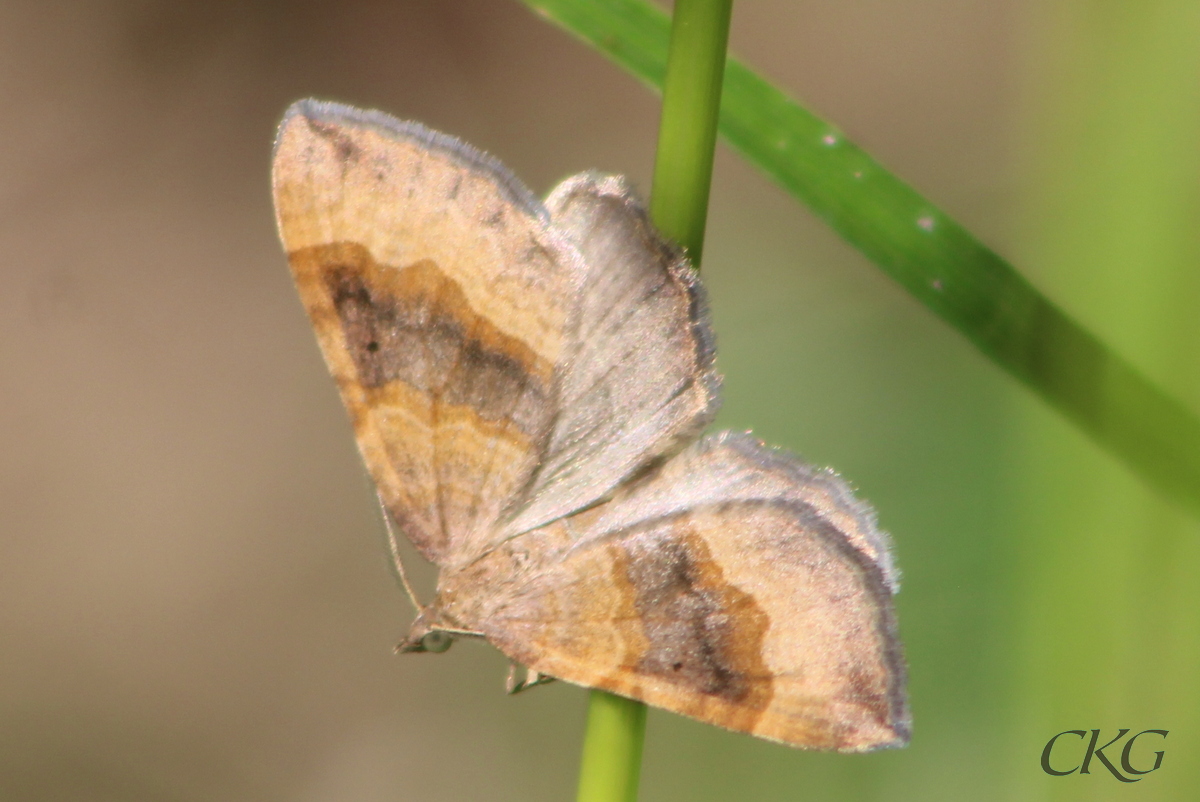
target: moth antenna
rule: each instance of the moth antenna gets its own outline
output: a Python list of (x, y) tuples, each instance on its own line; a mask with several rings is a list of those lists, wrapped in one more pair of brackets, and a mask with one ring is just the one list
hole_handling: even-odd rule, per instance
[(405, 592), (419, 615), (424, 609), (417, 599), (414, 591), (408, 579), (400, 553), (397, 535), (390, 515), (381, 497), (377, 494), (383, 519), (386, 527), (390, 556)]

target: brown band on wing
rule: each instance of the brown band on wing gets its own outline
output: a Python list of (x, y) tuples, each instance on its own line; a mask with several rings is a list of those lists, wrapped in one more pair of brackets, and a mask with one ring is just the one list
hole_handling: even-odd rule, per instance
[[(418, 389), (444, 398), (447, 403), (471, 405), (486, 419), (498, 419), (497, 407), (508, 407), (514, 397), (533, 391), (537, 401), (548, 402), (553, 366), (519, 339), (503, 332), (471, 308), (461, 288), (429, 259), (397, 269), (377, 264), (364, 246), (356, 243), (336, 243), (305, 248), (290, 255), (294, 263), (308, 262), (320, 265), (317, 274), (326, 287), (362, 384), (371, 389), (398, 379)], [(538, 427), (534, 420), (517, 420), (523, 432)], [(533, 411), (527, 408), (520, 411), (527, 416)]]
[(379, 264), (362, 244), (343, 242), (299, 248), (289, 255), (300, 291), (354, 424), (360, 450), (393, 516), (426, 556), (437, 562), (463, 559), (481, 546), (493, 522), (531, 474), (554, 417), (552, 364), (519, 338), (505, 332), (472, 308), (460, 286), (428, 259), (398, 268)]
[(691, 528), (685, 515), (669, 523), (666, 531), (659, 527), (612, 545), (617, 568), (633, 593), (639, 621), (649, 648), (636, 657), (637, 673), (651, 675), (729, 704), (723, 707), (730, 719), (722, 724), (747, 731), (770, 704), (773, 694), (771, 673), (762, 656), (762, 647), (770, 621), (751, 595), (725, 581), (722, 569), (714, 560), (703, 538)]

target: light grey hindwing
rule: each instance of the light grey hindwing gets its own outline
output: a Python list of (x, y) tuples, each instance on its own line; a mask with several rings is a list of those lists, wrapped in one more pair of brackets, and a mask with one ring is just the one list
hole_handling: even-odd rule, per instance
[(574, 512), (608, 496), (621, 483), (650, 464), (671, 455), (697, 437), (718, 411), (720, 378), (715, 369), (715, 346), (703, 289), (681, 249), (663, 239), (650, 222), (645, 208), (624, 178), (588, 173), (566, 179), (547, 199), (553, 228), (565, 234), (580, 251), (587, 268), (571, 329), (568, 356), (558, 370), (558, 415), (541, 465), (505, 532), (510, 536)]

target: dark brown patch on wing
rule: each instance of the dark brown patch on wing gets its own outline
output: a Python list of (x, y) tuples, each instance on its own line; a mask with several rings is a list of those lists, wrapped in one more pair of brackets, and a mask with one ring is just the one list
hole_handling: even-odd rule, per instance
[(440, 564), (464, 561), (488, 545), (494, 523), (531, 475), (550, 430), (554, 412), (553, 365), (517, 336), (508, 333), (472, 308), (462, 288), (430, 259), (397, 268), (377, 263), (365, 246), (351, 241), (305, 247), (288, 253), (298, 286), (353, 422), (360, 450), (394, 519), (426, 557)]
[(326, 285), (362, 385), (371, 390), (399, 380), (427, 394), (442, 405), (471, 408), (484, 422), (512, 421), (521, 432), (537, 439), (550, 420), (551, 366), (522, 341), (503, 332), (471, 308), (461, 288), (428, 259), (399, 269), (378, 266), (364, 247), (351, 243), (321, 246), (322, 279)]
[(732, 703), (749, 714), (742, 726), (748, 729), (773, 698), (771, 674), (762, 657), (762, 646), (770, 618), (757, 606), (752, 596), (724, 581), (722, 569), (715, 563), (703, 538), (688, 528), (686, 516), (625, 540), (614, 547), (622, 553), (618, 562), (635, 594), (634, 602), (649, 648), (637, 658), (637, 672), (654, 675), (694, 691)]

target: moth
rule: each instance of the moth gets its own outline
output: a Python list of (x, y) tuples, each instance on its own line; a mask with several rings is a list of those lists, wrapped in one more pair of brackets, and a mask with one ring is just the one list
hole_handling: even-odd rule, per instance
[(456, 635), (480, 636), (534, 674), (609, 691), (716, 725), (798, 747), (856, 752), (906, 744), (910, 731), (905, 669), (893, 608), (898, 573), (874, 514), (838, 476), (736, 432), (700, 436), (718, 410), (720, 381), (704, 292), (684, 253), (657, 233), (628, 181), (619, 176), (585, 173), (563, 180), (542, 203), (497, 160), (449, 136), (382, 113), (305, 99), (286, 112), (275, 143), (272, 180), (278, 227), (296, 283), (388, 518), (439, 571), (435, 598), (421, 607), (401, 650), (442, 651)]

